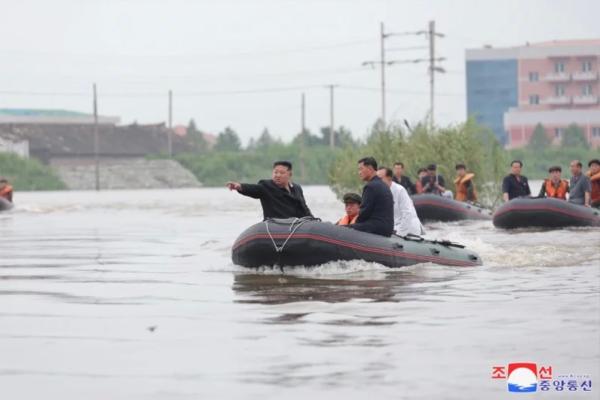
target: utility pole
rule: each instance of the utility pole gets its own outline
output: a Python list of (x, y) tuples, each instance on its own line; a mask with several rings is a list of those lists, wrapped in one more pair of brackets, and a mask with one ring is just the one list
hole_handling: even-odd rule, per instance
[(331, 84), (332, 85), (328, 85), (328, 87), (330, 91), (330, 133), (329, 142), (331, 149), (335, 148), (335, 138), (334, 127), (335, 129), (334, 120), (334, 88), (338, 86), (339, 85), (335, 85)]
[(302, 93), (301, 98), (301, 125), (300, 148), (300, 156), (301, 178), (304, 183), (306, 176), (305, 169), (304, 157), (305, 145), (306, 123), (306, 112), (305, 97), (305, 93)]
[(444, 58), (435, 58), (435, 37), (444, 37), (444, 35), (435, 31), (435, 21), (431, 20), (429, 23), (428, 33), (429, 45), (429, 63), (430, 85), (430, 116), (429, 120), (430, 124), (430, 129), (434, 129), (434, 113), (435, 91), (434, 85), (435, 81), (435, 73), (438, 72), (443, 73), (445, 72), (444, 68), (436, 67), (435, 62), (444, 60)]
[(172, 90), (169, 90), (168, 95), (168, 127), (167, 138), (168, 154), (169, 158), (172, 158), (173, 154), (172, 143)]
[(430, 129), (432, 130), (434, 126), (434, 100), (435, 98), (434, 93), (435, 71), (435, 21), (429, 21), (429, 62), (430, 84)]
[(381, 119), (384, 129), (386, 125), (386, 106), (385, 69), (386, 64), (385, 61), (385, 44), (384, 44), (386, 36), (384, 30), (384, 24), (382, 21), (380, 24), (380, 45), (381, 57), (380, 61), (381, 71)]
[[(437, 72), (446, 72), (443, 68), (435, 66), (435, 62), (446, 60), (442, 57), (435, 57), (435, 37), (444, 37), (444, 35), (435, 31), (435, 21), (430, 21), (428, 30), (411, 31), (401, 32), (385, 32), (384, 23), (380, 22), (380, 59), (376, 61), (365, 61), (361, 64), (364, 66), (368, 65), (374, 67), (379, 66), (381, 69), (381, 121), (384, 127), (387, 123), (386, 116), (386, 81), (385, 70), (387, 65), (406, 64), (411, 64), (428, 62), (430, 74), (430, 115), (429, 121), (432, 127), (433, 125), (434, 97), (434, 74)], [(386, 60), (386, 56), (385, 39), (395, 36), (416, 36), (423, 35), (428, 37), (429, 41), (429, 58), (422, 57), (411, 59)], [(409, 47), (387, 49), (390, 51), (397, 50), (412, 50), (425, 49), (427, 46), (413, 46)]]
[(305, 116), (306, 118), (305, 99), (305, 93), (302, 93), (301, 98), (301, 127), (302, 137), (304, 137), (304, 135), (306, 128), (306, 123)]
[(97, 90), (95, 82), (93, 85), (93, 103), (94, 125), (94, 149), (95, 171), (95, 190), (98, 191), (100, 190), (100, 184), (99, 161), (99, 149), (98, 126), (98, 122), (97, 99)]

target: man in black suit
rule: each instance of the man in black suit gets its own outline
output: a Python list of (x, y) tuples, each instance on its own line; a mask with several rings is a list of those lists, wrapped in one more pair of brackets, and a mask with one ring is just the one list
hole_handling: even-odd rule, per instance
[(358, 217), (355, 224), (349, 227), (360, 231), (368, 232), (388, 237), (392, 235), (394, 230), (393, 197), (389, 187), (377, 175), (378, 166), (376, 160), (372, 157), (367, 157), (358, 161), (359, 169), (358, 173), (361, 179), (366, 182), (362, 194), (362, 201)]
[(306, 204), (301, 186), (291, 182), (292, 172), (292, 164), (288, 161), (277, 161), (273, 164), (272, 179), (268, 180), (261, 180), (256, 184), (252, 184), (233, 182), (228, 182), (227, 187), (231, 190), (235, 190), (245, 196), (260, 199), (263, 212), (264, 220), (272, 218), (312, 217), (312, 213)]
[(399, 161), (394, 163), (394, 167), (393, 172), (394, 172), (393, 181), (401, 185), (405, 188), (409, 195), (416, 194), (417, 190), (415, 185), (408, 176), (404, 175), (404, 164)]

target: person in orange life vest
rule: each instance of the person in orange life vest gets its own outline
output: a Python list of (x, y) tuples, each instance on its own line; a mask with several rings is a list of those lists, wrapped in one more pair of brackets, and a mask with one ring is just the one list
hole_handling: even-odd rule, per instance
[(13, 189), (11, 185), (9, 185), (8, 181), (6, 178), (0, 177), (0, 197), (1, 197), (12, 203), (13, 191)]
[(545, 179), (541, 187), (538, 197), (542, 198), (545, 197), (551, 197), (566, 200), (566, 196), (569, 191), (569, 184), (567, 180), (561, 179), (561, 174), (562, 170), (560, 166), (554, 166), (550, 167), (548, 171), (550, 175), (548, 179)]
[(594, 159), (590, 160), (588, 164), (589, 170), (587, 174), (590, 179), (591, 183), (591, 206), (596, 208), (600, 208), (600, 159)]
[(345, 205), (345, 209), (346, 215), (339, 220), (336, 225), (344, 226), (351, 225), (355, 223), (358, 216), (362, 199), (360, 195), (355, 193), (346, 193), (343, 197), (343, 201)]
[(467, 202), (465, 201), (476, 202), (477, 200), (477, 195), (474, 184), (472, 181), (474, 177), (474, 173), (467, 173), (465, 164), (457, 164), (455, 168), (457, 173), (457, 175), (454, 181), (455, 186), (456, 190), (456, 201)]
[(424, 178), (427, 174), (427, 170), (424, 168), (420, 168), (417, 173), (417, 179), (415, 183), (416, 194), (420, 194), (424, 192), (423, 186), (421, 182), (422, 178)]

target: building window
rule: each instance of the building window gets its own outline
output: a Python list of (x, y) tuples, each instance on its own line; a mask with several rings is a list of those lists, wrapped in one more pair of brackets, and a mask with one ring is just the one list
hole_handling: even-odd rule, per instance
[(586, 60), (582, 62), (582, 71), (584, 72), (588, 72), (592, 70), (592, 61), (590, 60)]
[(537, 82), (539, 79), (539, 73), (537, 72), (529, 72), (529, 81), (532, 82)]
[(565, 66), (564, 62), (556, 62), (554, 66), (555, 67), (554, 69), (556, 73), (561, 73), (565, 72)]
[(596, 138), (600, 138), (600, 127), (593, 127), (592, 130), (592, 136)]
[(591, 84), (587, 84), (582, 87), (582, 95), (585, 96), (591, 96), (593, 93), (592, 89), (592, 85)]
[(530, 95), (529, 98), (529, 104), (532, 105), (538, 105), (540, 104), (540, 100), (539, 95)]
[(554, 132), (555, 134), (555, 138), (559, 139), (562, 138), (564, 132), (564, 128), (555, 128)]
[(565, 86), (560, 84), (555, 86), (555, 95), (558, 97), (564, 96), (565, 94)]

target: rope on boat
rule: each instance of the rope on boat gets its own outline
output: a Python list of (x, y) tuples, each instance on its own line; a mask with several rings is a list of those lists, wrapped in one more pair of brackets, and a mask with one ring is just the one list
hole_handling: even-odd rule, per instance
[(301, 218), (294, 218), (289, 228), (290, 232), (289, 234), (281, 246), (277, 246), (277, 245), (270, 231), (269, 227), (268, 220), (264, 221), (266, 228), (266, 230), (277, 253), (282, 253), (285, 247), (288, 242), (299, 228), (305, 223), (309, 221), (319, 220), (312, 217), (303, 217)]

